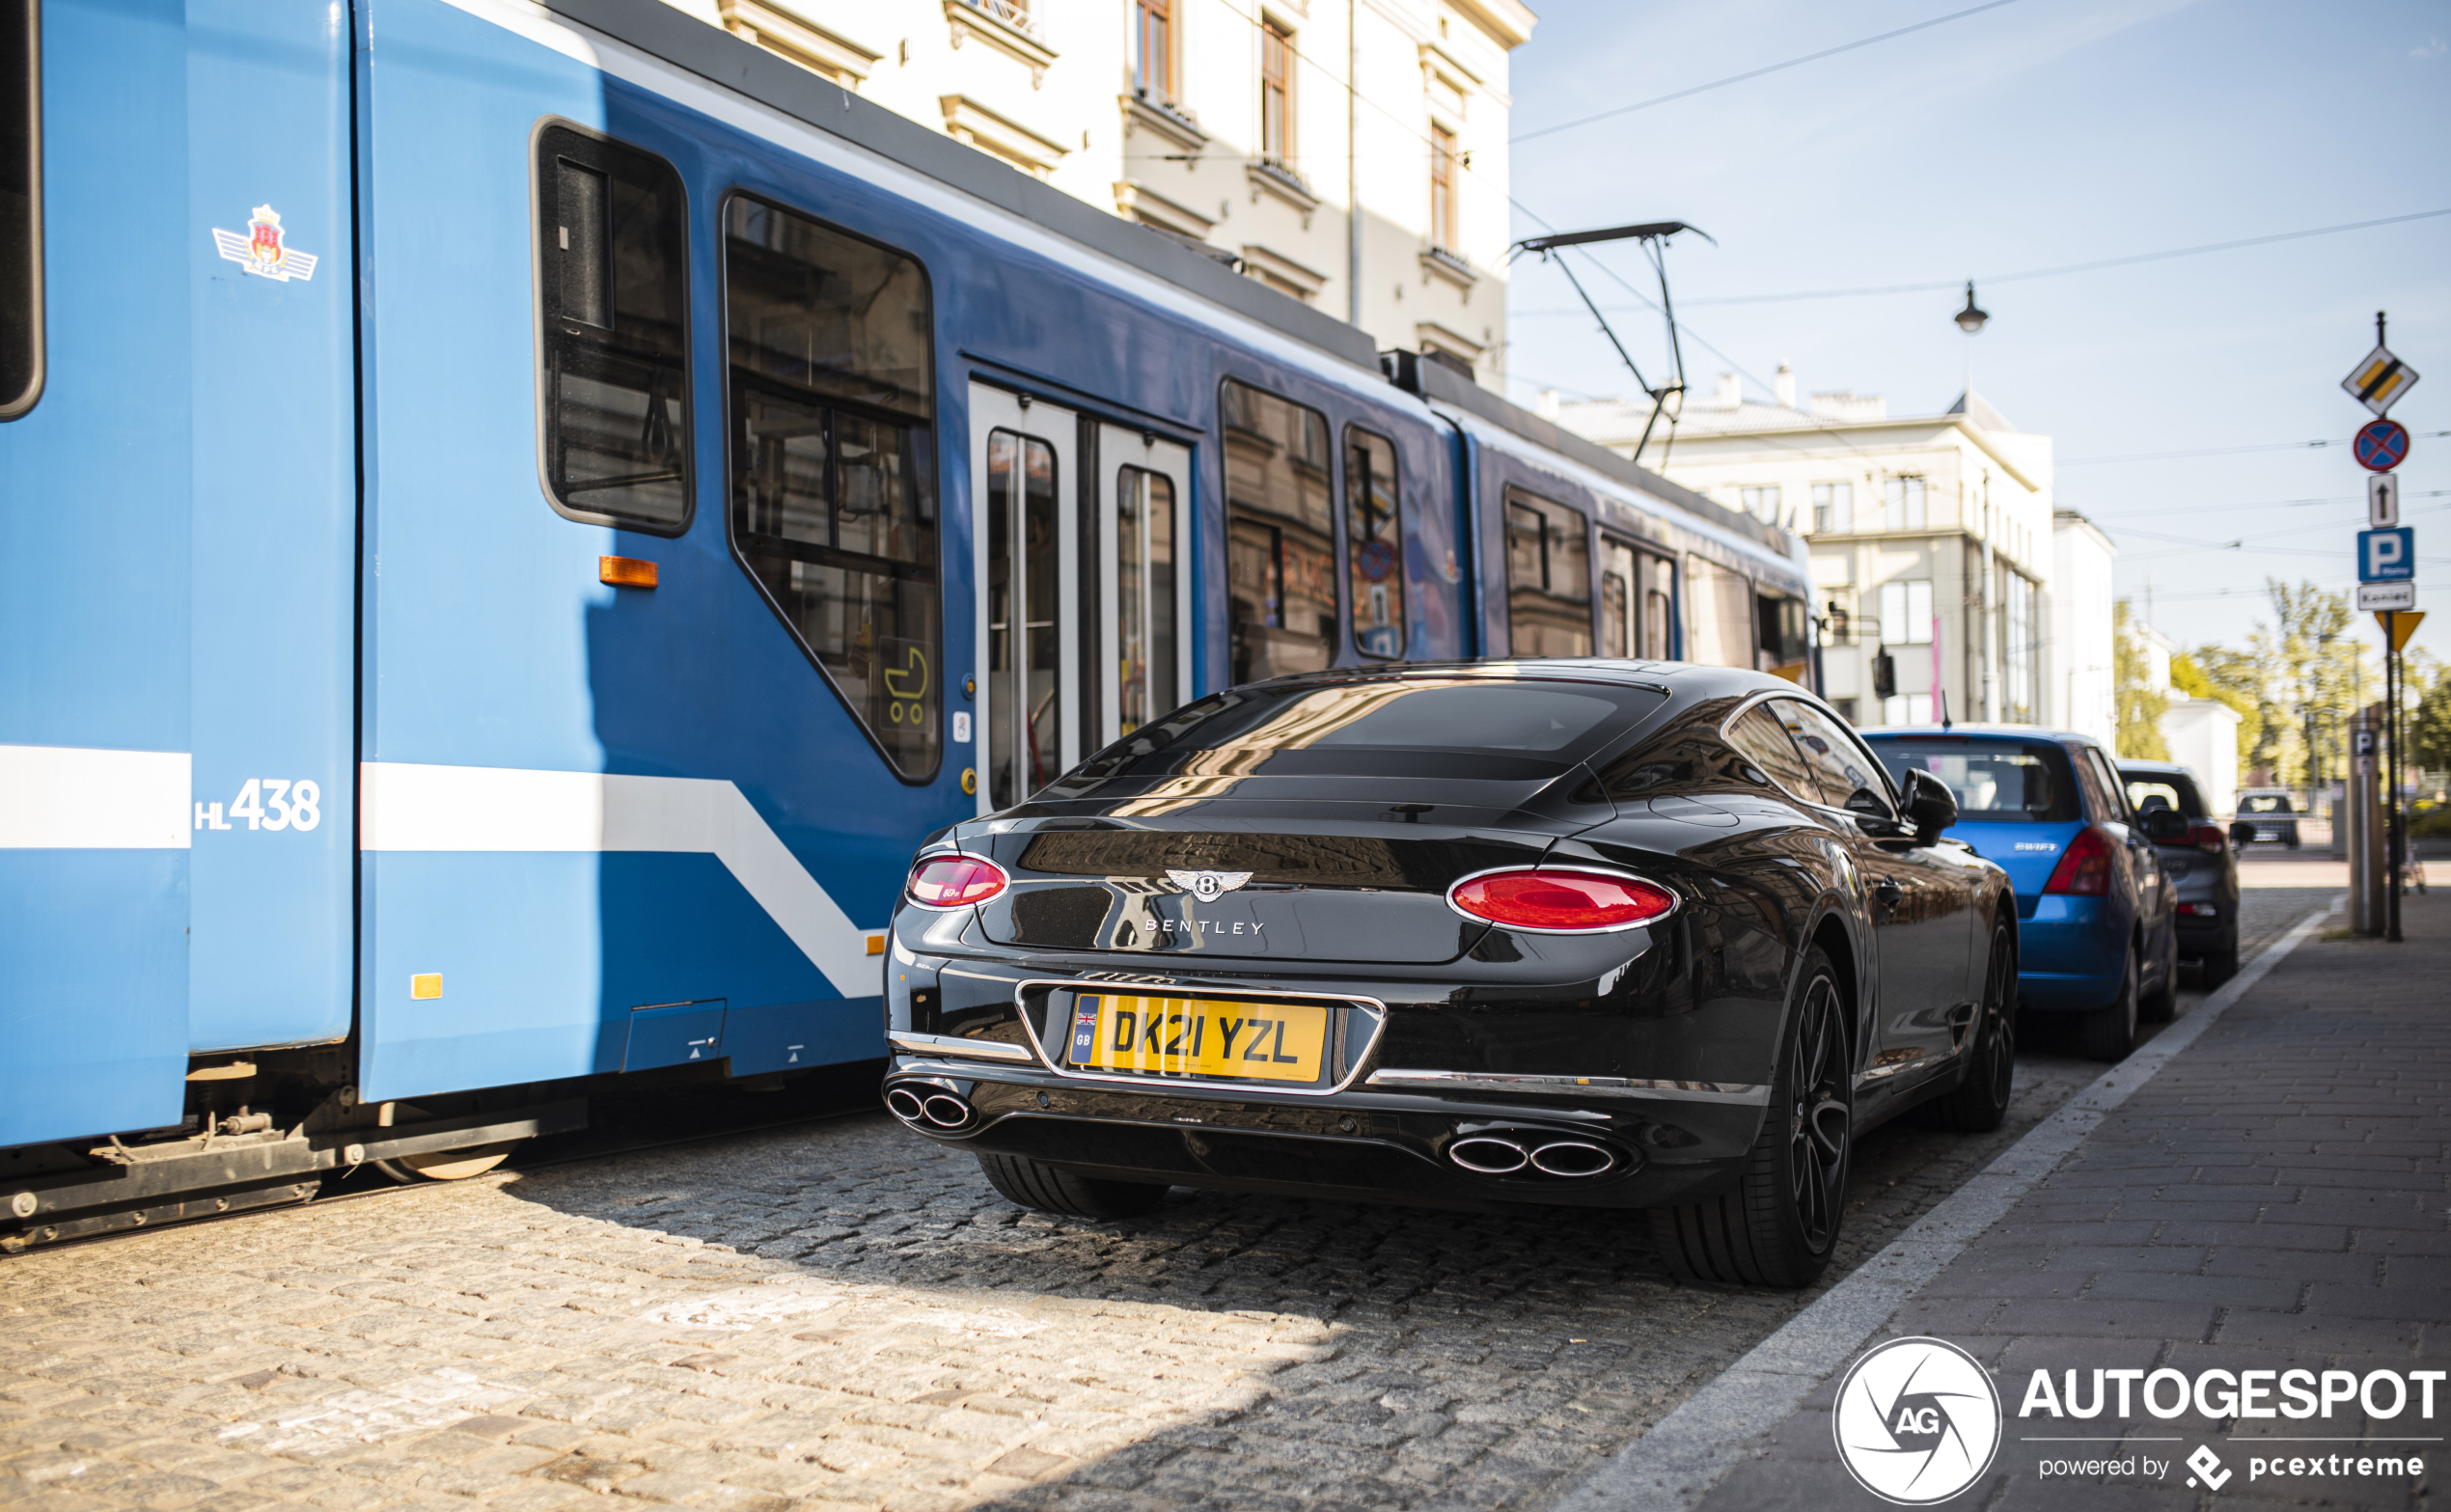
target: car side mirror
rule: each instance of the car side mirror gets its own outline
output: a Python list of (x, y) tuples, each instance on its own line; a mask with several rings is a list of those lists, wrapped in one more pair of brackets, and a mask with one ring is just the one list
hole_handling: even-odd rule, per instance
[(2256, 828), (2251, 822), (2242, 821), (2235, 821), (2229, 826), (2228, 835), (2233, 843), (2243, 848), (2250, 845), (2254, 842), (2257, 833)]
[(2147, 837), (2158, 843), (2184, 843), (2191, 827), (2185, 815), (2174, 810), (2158, 808), (2144, 811), (2140, 816), (2141, 825)]
[(1906, 813), (1914, 830), (1917, 844), (1929, 844), (1957, 822), (1959, 815), (1958, 802), (1945, 783), (1928, 770), (1914, 768), (1907, 772)]

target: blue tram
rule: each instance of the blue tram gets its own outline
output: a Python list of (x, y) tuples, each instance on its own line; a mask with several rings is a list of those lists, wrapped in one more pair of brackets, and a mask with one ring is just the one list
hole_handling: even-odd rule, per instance
[(1569, 654), (1676, 657), (1810, 673), (1806, 583), (1799, 543), (1547, 426), (1429, 358), (1378, 353), (1363, 334), (650, 0), (0, 0), (0, 1248), (309, 1195), (321, 1174), (363, 1162), (442, 1177), (482, 1168), (518, 1139), (578, 1124), (598, 1079), (647, 1074), (751, 1082), (882, 1057), (881, 933), (916, 842), (957, 817), (1007, 805), (1159, 711), (1231, 681), (1373, 660)]

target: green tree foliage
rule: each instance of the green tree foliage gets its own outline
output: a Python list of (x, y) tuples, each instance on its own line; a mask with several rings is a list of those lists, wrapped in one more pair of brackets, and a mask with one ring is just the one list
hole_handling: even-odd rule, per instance
[(2207, 643), (2173, 660), (2173, 683), (2193, 696), (2203, 696), (2191, 679), (2200, 679), (2203, 687), (2243, 714), (2239, 736), (2240, 779), (2243, 783), (2252, 768), (2279, 766), (2282, 747), (2294, 729), (2293, 715), (2277, 701), (2272, 683), (2262, 663), (2252, 653)]
[(2451, 669), (2442, 668), (2421, 652), (2409, 656), (2406, 669), (2409, 704), (2406, 727), (2410, 759), (2419, 766), (2432, 769), (2451, 768)]
[(2274, 699), (2294, 726), (2276, 765), (2281, 782), (2292, 786), (2332, 781), (2344, 771), (2348, 722), (2359, 707), (2382, 695), (2382, 681), (2365, 664), (2365, 646), (2350, 635), (2355, 616), (2348, 592), (2325, 591), (2306, 581), (2295, 587), (2268, 578), (2267, 589), (2274, 622), (2258, 622), (2248, 647), (2272, 680)]
[(2170, 702), (2165, 694), (2150, 685), (2150, 652), (2142, 635), (2132, 628), (2130, 607), (2124, 599), (2114, 605), (2114, 677), (2116, 727), (2115, 744), (2119, 756), (2132, 759), (2167, 760), (2170, 756), (2161, 729), (2161, 721)]

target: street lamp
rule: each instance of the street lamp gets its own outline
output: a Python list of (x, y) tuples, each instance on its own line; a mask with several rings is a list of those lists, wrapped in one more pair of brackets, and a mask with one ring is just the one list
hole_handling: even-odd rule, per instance
[(1989, 313), (1976, 306), (1973, 282), (1969, 280), (1967, 285), (1967, 300), (1964, 309), (1955, 316), (1955, 320), (1960, 329), (1969, 336), (1979, 333), (1990, 319)]

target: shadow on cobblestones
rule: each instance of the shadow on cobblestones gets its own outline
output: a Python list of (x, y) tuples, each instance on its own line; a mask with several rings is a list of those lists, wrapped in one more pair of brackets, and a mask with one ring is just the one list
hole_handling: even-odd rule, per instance
[[(867, 1116), (524, 1171), (20, 1256), (0, 1270), (0, 1502), (69, 1512), (91, 1508), (542, 1509), (622, 1497), (751, 1512), (1344, 1509), (1542, 1507), (1811, 1299), (1674, 1285), (1650, 1252), (1639, 1215), (1471, 1216), (1178, 1190), (1152, 1219), (1106, 1225), (1023, 1214), (993, 1195), (969, 1158)], [(1893, 1124), (1859, 1144), (1839, 1277), (1962, 1182), (2100, 1069), (2066, 1057), (2024, 1056), (2009, 1125), (1976, 1139)]]

